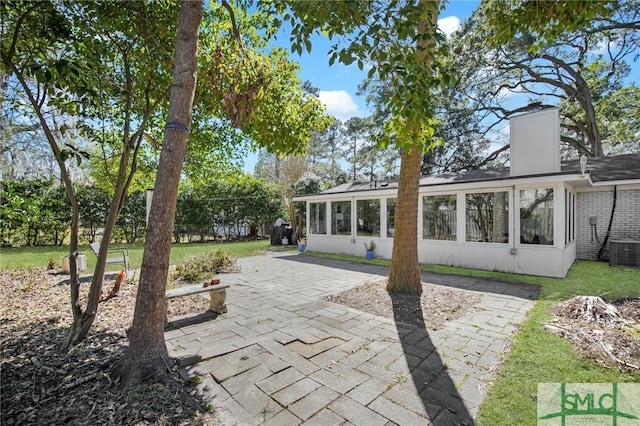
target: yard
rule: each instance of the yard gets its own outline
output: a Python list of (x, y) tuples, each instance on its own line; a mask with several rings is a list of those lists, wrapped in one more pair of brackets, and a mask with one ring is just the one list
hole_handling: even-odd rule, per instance
[[(155, 386), (146, 386), (127, 392), (117, 392), (110, 382), (107, 374), (109, 361), (126, 342), (124, 334), (132, 313), (135, 284), (121, 288), (121, 296), (101, 305), (96, 325), (88, 340), (68, 354), (56, 353), (56, 341), (62, 337), (69, 323), (68, 292), (66, 286), (59, 285), (64, 276), (47, 275), (46, 267), (50, 259), (59, 260), (66, 248), (38, 248), (3, 249), (0, 259), (3, 293), (1, 304), (3, 425), (36, 418), (46, 412), (48, 420), (54, 423), (70, 421), (79, 424), (148, 422), (152, 424), (182, 424), (194, 422), (215, 425), (215, 415), (206, 412), (215, 409), (199, 399), (190, 385), (183, 382), (183, 389), (165, 389)], [(544, 326), (551, 318), (554, 305), (575, 295), (600, 295), (608, 300), (640, 297), (640, 270), (629, 268), (611, 268), (606, 263), (581, 261), (576, 263), (565, 280), (427, 265), (423, 268), (428, 271), (531, 283), (541, 286), (540, 298), (517, 334), (495, 382), (492, 386), (479, 414), (478, 423), (491, 425), (531, 424), (536, 417), (536, 387), (538, 382), (640, 382), (640, 372), (631, 368), (623, 370), (603, 366), (589, 358), (566, 340), (546, 330)], [(181, 263), (189, 256), (220, 247), (236, 257), (260, 254), (269, 248), (268, 241), (256, 242), (217, 244), (181, 244), (172, 246), (172, 263)], [(132, 268), (139, 268), (142, 256), (142, 245), (129, 246)], [(359, 258), (308, 253), (317, 256), (336, 257), (352, 261), (367, 261)], [(89, 273), (95, 262), (95, 256), (87, 251)], [(80, 419), (72, 417), (83, 406), (84, 417)], [(640, 334), (637, 329), (629, 335), (640, 342)], [(634, 321), (640, 321), (637, 302)], [(386, 260), (375, 259), (374, 263), (389, 264)], [(63, 373), (65, 378), (56, 382), (55, 377)]]
[[(595, 295), (611, 301), (627, 299), (628, 309), (635, 328), (627, 332), (633, 340), (633, 350), (636, 366), (640, 364), (640, 269), (611, 267), (605, 262), (577, 261), (565, 279), (521, 275), (434, 265), (423, 265), (423, 271), (450, 274), (458, 274), (507, 281), (513, 281), (534, 284), (541, 286), (540, 297), (512, 343), (511, 349), (499, 371), (497, 379), (492, 385), (479, 413), (477, 423), (483, 425), (515, 425), (534, 424), (536, 417), (537, 383), (582, 383), (640, 382), (640, 370), (632, 368), (620, 369), (602, 366), (566, 340), (546, 330), (544, 325), (553, 318), (552, 310), (558, 302), (580, 295)], [(365, 261), (356, 257), (313, 253), (318, 256), (355, 261)], [(376, 259), (372, 261), (382, 265), (389, 265), (388, 260)]]

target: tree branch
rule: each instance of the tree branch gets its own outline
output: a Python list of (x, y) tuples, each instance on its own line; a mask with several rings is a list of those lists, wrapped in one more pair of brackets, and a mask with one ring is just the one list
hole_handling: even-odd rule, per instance
[(235, 14), (230, 4), (225, 0), (221, 0), (221, 4), (228, 12), (231, 20), (233, 37), (244, 50), (244, 46), (237, 23), (235, 18)]

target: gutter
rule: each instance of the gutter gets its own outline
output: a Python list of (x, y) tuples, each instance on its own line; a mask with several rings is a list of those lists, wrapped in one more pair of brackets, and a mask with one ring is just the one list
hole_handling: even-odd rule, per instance
[[(582, 175), (578, 173), (554, 173), (552, 174), (545, 174), (507, 177), (492, 179), (481, 179), (458, 182), (445, 182), (425, 184), (419, 185), (419, 189), (438, 188), (440, 192), (445, 191), (444, 187), (451, 187), (451, 191), (457, 191), (463, 189), (483, 189), (487, 187), (485, 183), (492, 182), (498, 183), (505, 181), (503, 186), (507, 186), (507, 181), (511, 182), (510, 187), (514, 185), (513, 181), (518, 179), (525, 182), (532, 180), (542, 183), (561, 181), (577, 181), (587, 179), (590, 185), (595, 185), (589, 174)], [(369, 189), (364, 189), (330, 192), (330, 193), (308, 194), (293, 197), (293, 201), (305, 201), (320, 198), (342, 198), (363, 195), (379, 194), (383, 196), (397, 194), (397, 184), (392, 187), (380, 187)], [(605, 185), (611, 183), (602, 183)]]
[(629, 180), (607, 181), (602, 181), (594, 182), (590, 179), (589, 179), (592, 186), (609, 186), (630, 185), (636, 185), (640, 184), (640, 180)]

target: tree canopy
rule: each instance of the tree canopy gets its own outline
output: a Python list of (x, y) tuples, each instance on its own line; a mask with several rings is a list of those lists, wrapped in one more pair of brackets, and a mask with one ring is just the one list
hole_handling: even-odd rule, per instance
[[(637, 1), (631, 0), (608, 5), (605, 16), (598, 15), (582, 23), (572, 30), (570, 25), (561, 32), (547, 28), (546, 24), (536, 31), (527, 24), (511, 37), (496, 45), (487, 44), (486, 40), (495, 35), (494, 15), (502, 13), (500, 7), (493, 8), (485, 7), (478, 9), (453, 37), (450, 42), (455, 53), (451, 58), (460, 74), (456, 87), (461, 96), (462, 106), (468, 106), (488, 130), (512, 114), (537, 108), (542, 104), (560, 105), (562, 117), (562, 138), (567, 151), (601, 157), (605, 150), (602, 145), (616, 145), (615, 141), (608, 141), (607, 123), (612, 119), (621, 123), (626, 122), (618, 131), (633, 140), (634, 131), (629, 128), (640, 129), (640, 122), (621, 108), (619, 121), (612, 115), (605, 115), (599, 104), (614, 99), (631, 97), (635, 91), (622, 91), (622, 87), (629, 86), (629, 61), (635, 61), (640, 42)], [(549, 31), (553, 38), (540, 42), (540, 31)], [(543, 9), (550, 2), (533, 2)], [(491, 5), (502, 5), (504, 2), (490, 2)], [(600, 11), (600, 6), (590, 12)]]

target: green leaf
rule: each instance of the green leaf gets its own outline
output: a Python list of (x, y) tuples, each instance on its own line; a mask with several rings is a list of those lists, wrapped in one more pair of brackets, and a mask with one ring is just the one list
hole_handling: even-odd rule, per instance
[(369, 70), (367, 75), (367, 79), (372, 79), (376, 72), (376, 67), (374, 66), (372, 66)]

